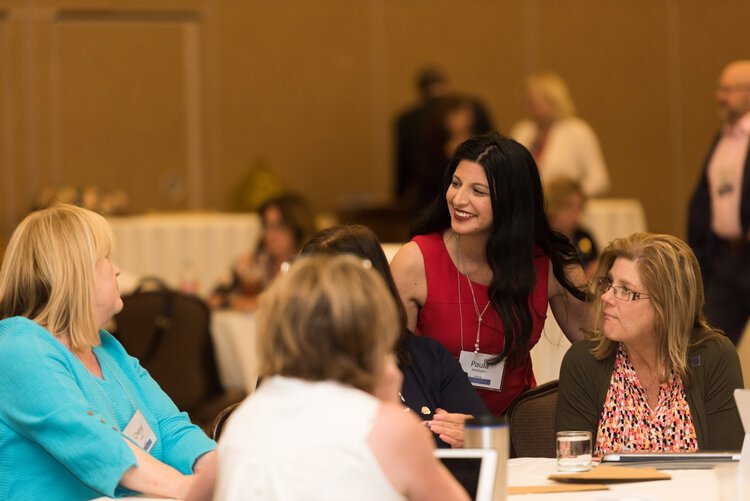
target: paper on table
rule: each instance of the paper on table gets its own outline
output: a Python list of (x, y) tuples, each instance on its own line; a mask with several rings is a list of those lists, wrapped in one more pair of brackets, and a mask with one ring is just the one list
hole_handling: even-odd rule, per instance
[(600, 484), (588, 484), (584, 485), (566, 484), (558, 484), (554, 485), (524, 486), (519, 486), (507, 487), (507, 495), (515, 495), (543, 493), (554, 493), (575, 492), (601, 490), (609, 490), (608, 486)]
[(602, 464), (586, 472), (563, 474), (555, 474), (549, 475), (549, 479), (557, 481), (572, 482), (619, 482), (661, 480), (666, 480), (671, 479), (671, 475), (658, 470), (654, 468), (634, 468), (622, 466), (611, 466)]

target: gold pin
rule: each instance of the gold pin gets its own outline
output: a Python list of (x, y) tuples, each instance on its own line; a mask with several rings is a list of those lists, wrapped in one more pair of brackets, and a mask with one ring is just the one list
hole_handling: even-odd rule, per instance
[(430, 409), (426, 406), (422, 406), (421, 409), (421, 413), (425, 415), (427, 415), (431, 414), (431, 413)]

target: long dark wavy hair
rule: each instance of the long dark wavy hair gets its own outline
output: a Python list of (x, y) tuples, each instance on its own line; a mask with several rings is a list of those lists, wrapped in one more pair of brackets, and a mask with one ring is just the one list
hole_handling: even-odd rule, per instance
[(482, 166), (488, 180), (493, 216), (492, 230), (485, 249), (487, 260), (493, 274), (488, 289), (489, 298), (500, 317), (505, 333), (504, 350), (492, 363), (498, 363), (507, 357), (512, 364), (522, 364), (528, 355), (532, 326), (529, 297), (535, 285), (534, 246), (539, 246), (550, 259), (555, 277), (569, 292), (582, 301), (586, 301), (586, 291), (577, 289), (565, 275), (564, 266), (579, 262), (576, 250), (565, 236), (551, 229), (545, 213), (545, 201), (537, 165), (527, 149), (515, 141), (493, 132), (472, 138), (459, 145), (443, 177), (440, 193), (412, 228), (410, 237), (441, 232), (451, 227), (451, 219), (445, 195), (459, 163), (464, 160), (474, 162)]

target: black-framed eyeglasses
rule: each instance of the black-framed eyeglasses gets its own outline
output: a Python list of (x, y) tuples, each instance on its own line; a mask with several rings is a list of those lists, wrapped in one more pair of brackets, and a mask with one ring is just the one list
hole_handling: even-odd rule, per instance
[(598, 281), (598, 289), (600, 294), (603, 294), (612, 289), (614, 297), (623, 301), (633, 301), (641, 299), (646, 299), (650, 297), (648, 294), (639, 292), (634, 292), (623, 286), (614, 286), (611, 280), (607, 277), (601, 277)]

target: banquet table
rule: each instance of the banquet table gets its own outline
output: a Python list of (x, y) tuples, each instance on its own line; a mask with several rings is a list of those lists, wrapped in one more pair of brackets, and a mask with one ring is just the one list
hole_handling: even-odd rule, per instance
[(179, 213), (161, 213), (109, 218), (115, 239), (115, 246), (113, 257), (125, 275), (134, 277), (135, 281), (146, 276), (158, 276), (171, 287), (179, 288), (186, 279), (195, 283), (198, 294), (205, 296), (214, 288), (223, 276), (228, 275), (231, 265), (235, 259), (252, 248), (261, 234), (260, 218), (254, 213), (212, 213), (183, 212)]
[(592, 199), (587, 202), (581, 221), (583, 227), (590, 231), (599, 247), (600, 251), (615, 238), (628, 236), (635, 232), (647, 231), (647, 227), (645, 213), (641, 202), (637, 199), (599, 198), (601, 199)]
[[(672, 476), (670, 480), (624, 483), (610, 483), (608, 490), (578, 492), (512, 495), (507, 496), (507, 501), (661, 501), (684, 500), (719, 501), (723, 499), (727, 501), (741, 501), (743, 497), (722, 497), (722, 493), (730, 491), (726, 480), (719, 480), (714, 470), (666, 470)], [(556, 460), (552, 458), (516, 458), (508, 461), (508, 486), (526, 486), (555, 485), (553, 481), (547, 479), (548, 475), (556, 473)], [(750, 478), (731, 481), (738, 483), (745, 480), (750, 487)], [(151, 498), (132, 497), (127, 499), (137, 499), (144, 501)], [(110, 499), (103, 496), (100, 500)]]
[[(714, 470), (666, 470), (672, 476), (671, 480), (609, 484), (610, 490), (564, 493), (529, 494), (508, 496), (507, 501), (617, 501), (654, 501), (689, 500), (716, 501), (720, 500), (720, 485)], [(556, 460), (552, 458), (516, 458), (508, 461), (508, 486), (552, 485), (556, 482), (547, 479), (548, 475), (556, 473)]]
[(255, 314), (251, 312), (242, 312), (223, 310), (217, 310), (212, 313), (211, 332), (221, 383), (225, 389), (237, 389), (249, 394), (254, 391), (258, 376), (258, 365), (255, 346), (256, 330)]
[(562, 360), (571, 343), (566, 337), (556, 321), (550, 307), (548, 307), (547, 316), (541, 335), (540, 339), (530, 352), (534, 374), (536, 381), (539, 385), (550, 381), (559, 379), (559, 374)]

